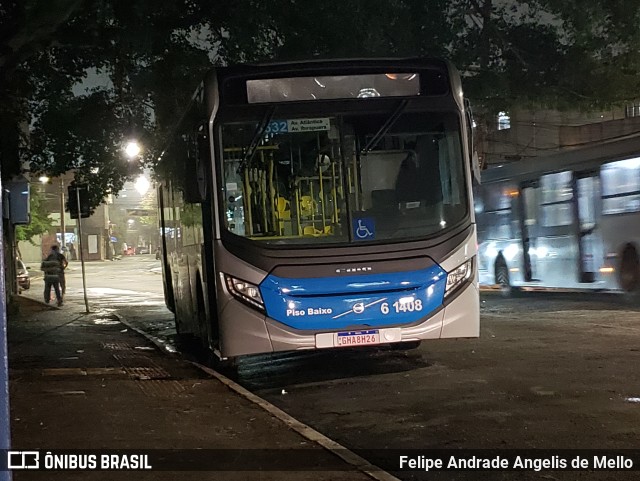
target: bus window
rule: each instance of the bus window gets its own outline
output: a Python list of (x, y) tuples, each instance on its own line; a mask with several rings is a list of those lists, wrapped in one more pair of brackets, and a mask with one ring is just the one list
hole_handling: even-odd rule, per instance
[(339, 138), (334, 119), (326, 117), (287, 122), (278, 120), (271, 122), (253, 155), (247, 153), (256, 129), (255, 122), (225, 124), (222, 130), (224, 145), (223, 149), (224, 201), (227, 230), (237, 235), (267, 241), (302, 238), (310, 240), (320, 237), (336, 242), (347, 238), (340, 225), (345, 213), (343, 175)]
[(513, 210), (517, 200), (517, 190), (512, 184), (500, 184), (491, 184), (481, 187), (474, 196), (476, 200), (476, 214), (482, 214), (477, 217), (478, 230), (484, 232), (487, 239), (498, 240), (506, 240), (511, 239), (518, 235), (519, 229), (518, 224), (517, 209)]
[(224, 209), (226, 216), (226, 228), (231, 233), (258, 241), (281, 244), (317, 244), (421, 238), (455, 225), (468, 214), (459, 120), (456, 116), (440, 114), (428, 116), (412, 113), (403, 114), (388, 128), (389, 112), (377, 114), (357, 114), (329, 117), (290, 118), (271, 121), (253, 153), (249, 150), (258, 125), (254, 121), (222, 124)]
[(558, 173), (545, 175), (541, 177), (541, 204), (542, 208), (541, 217), (541, 222), (544, 227), (550, 227), (571, 225), (573, 221), (573, 209), (571, 201), (573, 197), (572, 182), (572, 173), (568, 171)]
[(610, 163), (603, 165), (601, 169), (602, 194), (603, 202), (603, 214), (616, 214), (640, 211), (640, 158), (633, 158)]
[(533, 226), (537, 225), (538, 211), (538, 191), (537, 187), (533, 186), (524, 188), (522, 193), (523, 197), (524, 207), (524, 224), (527, 226)]

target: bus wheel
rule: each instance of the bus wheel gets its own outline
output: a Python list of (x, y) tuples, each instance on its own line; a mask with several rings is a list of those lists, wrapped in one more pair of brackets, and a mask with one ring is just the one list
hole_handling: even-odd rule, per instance
[(623, 250), (621, 258), (619, 279), (620, 285), (624, 291), (630, 294), (637, 294), (640, 281), (640, 261), (635, 247), (631, 244), (627, 244)]
[(184, 326), (178, 315), (178, 310), (174, 315), (174, 321), (176, 332), (175, 342), (178, 350), (182, 352), (187, 352), (192, 351), (197, 347), (198, 343), (197, 339), (192, 332), (186, 331)]
[(500, 258), (496, 261), (495, 270), (495, 283), (499, 286), (501, 294), (505, 297), (509, 297), (512, 293), (512, 287), (510, 283), (509, 271), (507, 266), (504, 260)]

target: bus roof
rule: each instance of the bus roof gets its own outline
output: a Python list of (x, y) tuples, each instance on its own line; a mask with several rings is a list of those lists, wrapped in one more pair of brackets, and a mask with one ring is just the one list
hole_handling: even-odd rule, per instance
[(332, 73), (337, 74), (344, 73), (345, 69), (349, 69), (365, 71), (384, 68), (399, 69), (411, 68), (416, 69), (433, 69), (448, 70), (453, 67), (449, 61), (436, 58), (409, 57), (411, 58), (376, 58), (336, 59), (311, 59), (296, 61), (277, 62), (246, 64), (239, 64), (213, 68), (210, 72), (216, 72), (219, 78), (230, 76), (250, 77), (293, 74), (300, 76), (309, 73)]
[(569, 170), (582, 171), (594, 169), (607, 162), (640, 156), (640, 134), (633, 134), (623, 139), (604, 141), (592, 146), (560, 152), (545, 156), (532, 158), (521, 161), (514, 162), (490, 168), (482, 172), (482, 183), (488, 183), (512, 179), (523, 180), (545, 174)]
[[(267, 82), (263, 84), (253, 84), (259, 89), (269, 88), (271, 80), (281, 79), (285, 81), (299, 78), (301, 88), (305, 85), (305, 79), (312, 79), (316, 77), (335, 77), (336, 87), (345, 77), (390, 74), (418, 74), (420, 94), (415, 97), (443, 97), (452, 96), (461, 108), (463, 107), (461, 82), (459, 73), (449, 61), (442, 59), (426, 58), (367, 58), (345, 59), (320, 59), (258, 64), (240, 64), (213, 68), (208, 73), (204, 80), (205, 96), (211, 96), (210, 86), (219, 92), (220, 105), (232, 106), (245, 105), (253, 103), (248, 96), (248, 82)], [(330, 100), (345, 100), (337, 95)], [(260, 101), (278, 103), (278, 99)]]

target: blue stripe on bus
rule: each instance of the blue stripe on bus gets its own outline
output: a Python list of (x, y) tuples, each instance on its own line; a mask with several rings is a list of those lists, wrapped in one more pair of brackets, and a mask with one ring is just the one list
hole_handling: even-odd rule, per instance
[(259, 286), (268, 316), (290, 327), (301, 330), (352, 330), (385, 325), (389, 326), (413, 323), (435, 311), (442, 305), (446, 283), (446, 272), (440, 267), (436, 265), (425, 269), (405, 272), (320, 278), (283, 278), (272, 275), (267, 276)]

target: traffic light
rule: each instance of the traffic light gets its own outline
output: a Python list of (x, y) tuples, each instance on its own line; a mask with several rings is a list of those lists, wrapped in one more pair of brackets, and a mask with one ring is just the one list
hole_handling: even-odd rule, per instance
[[(74, 185), (68, 186), (67, 211), (69, 212), (72, 219), (78, 219), (78, 207), (80, 210), (80, 217), (85, 218), (90, 217), (91, 211), (89, 197), (88, 185), (84, 184)], [(79, 197), (79, 207), (78, 204), (78, 195)]]

